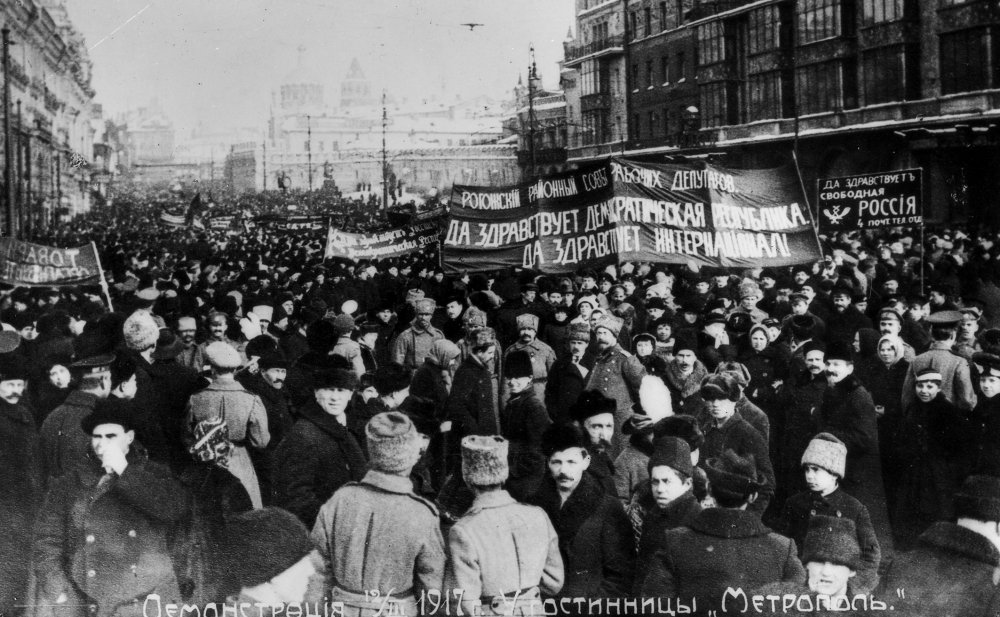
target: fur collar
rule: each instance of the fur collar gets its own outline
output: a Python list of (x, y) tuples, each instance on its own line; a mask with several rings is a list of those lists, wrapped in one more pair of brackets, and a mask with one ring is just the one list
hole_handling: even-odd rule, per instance
[(701, 512), (688, 526), (695, 531), (711, 536), (729, 539), (733, 539), (762, 536), (773, 532), (762, 523), (758, 515), (749, 511), (718, 508), (709, 508)]

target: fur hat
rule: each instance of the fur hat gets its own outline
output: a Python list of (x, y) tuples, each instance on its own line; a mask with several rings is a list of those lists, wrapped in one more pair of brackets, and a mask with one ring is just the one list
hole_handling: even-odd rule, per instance
[(423, 298), (413, 303), (417, 313), (418, 312), (428, 312), (433, 313), (436, 309), (436, 304), (434, 300), (429, 298)]
[(796, 315), (791, 318), (789, 325), (792, 335), (799, 340), (810, 338), (813, 334), (816, 324), (815, 319), (810, 315)]
[(487, 314), (482, 310), (474, 306), (471, 306), (465, 310), (462, 316), (463, 324), (467, 329), (477, 327), (485, 327), (487, 324)]
[(857, 570), (861, 563), (861, 551), (857, 536), (856, 524), (850, 518), (816, 515), (809, 519), (808, 530), (803, 543), (801, 563), (817, 562), (821, 563), (828, 562), (845, 566), (853, 570)]
[(653, 430), (654, 443), (661, 438), (667, 436), (677, 437), (684, 440), (688, 445), (691, 452), (698, 451), (703, 444), (705, 439), (698, 422), (694, 416), (683, 414), (677, 414), (664, 419), (654, 425)]
[(375, 470), (391, 474), (408, 475), (413, 466), (418, 462), (426, 445), (424, 438), (420, 435), (410, 419), (402, 412), (390, 411), (378, 414), (370, 419), (365, 428), (370, 467)]
[(267, 507), (262, 509), (252, 510), (235, 515), (226, 522), (221, 551), (226, 570), (241, 587), (253, 587), (266, 582), (290, 568), (308, 555), (314, 548), (307, 528), (296, 516), (283, 509), (275, 507)]
[(471, 435), (463, 438), (461, 442), (462, 468), (462, 475), (467, 484), (479, 486), (489, 486), (501, 484), (506, 481), (509, 475), (508, 457), (509, 445), (507, 440), (499, 436), (485, 436)]
[(346, 368), (335, 368), (315, 374), (313, 381), (313, 390), (328, 389), (337, 389), (356, 390), (358, 383), (358, 378), (354, 371)]
[(716, 369), (715, 373), (720, 375), (724, 374), (733, 377), (741, 388), (747, 388), (750, 382), (751, 378), (750, 372), (744, 364), (734, 361), (729, 361), (725, 362), (720, 362)]
[(697, 355), (698, 348), (697, 337), (692, 333), (688, 331), (679, 331), (675, 337), (674, 351), (675, 355), (683, 350), (687, 350)]
[(531, 360), (531, 356), (526, 350), (515, 350), (506, 355), (503, 368), (505, 378), (510, 378), (533, 377), (534, 372)]
[(260, 358), (266, 353), (277, 349), (277, 344), (274, 338), (265, 334), (261, 334), (248, 341), (245, 347), (244, 352), (247, 358), (257, 357)]
[(4, 353), (0, 355), (0, 381), (28, 380), (28, 371), (23, 356), (13, 353)]
[(496, 337), (494, 329), (490, 327), (482, 327), (471, 330), (468, 334), (466, 339), (471, 349), (474, 349), (478, 347), (484, 347), (492, 345), (496, 345)]
[(751, 296), (761, 297), (760, 289), (756, 282), (749, 280), (744, 280), (739, 286), (739, 298), (741, 299)]
[(137, 310), (126, 319), (123, 325), (123, 335), (126, 346), (131, 350), (142, 351), (155, 347), (157, 341), (159, 337), (159, 329), (151, 313), (145, 310)]
[(338, 337), (346, 336), (355, 330), (355, 320), (351, 315), (344, 313), (336, 316), (332, 321), (333, 328)]
[(809, 443), (802, 457), (802, 465), (812, 464), (842, 478), (845, 476), (847, 449), (846, 445), (834, 435), (824, 432), (816, 435)]
[(516, 326), (518, 331), (525, 329), (531, 329), (537, 332), (538, 328), (539, 320), (536, 315), (529, 313), (524, 313), (516, 317)]
[(595, 330), (600, 328), (604, 328), (608, 330), (616, 337), (618, 337), (623, 326), (623, 321), (619, 318), (611, 314), (605, 313), (597, 319), (594, 325)]
[(321, 354), (327, 354), (334, 346), (338, 337), (337, 331), (333, 324), (325, 319), (319, 319), (308, 326), (306, 330), (306, 339), (309, 350)]
[(580, 448), (586, 450), (588, 443), (588, 438), (577, 423), (570, 422), (562, 424), (554, 424), (548, 427), (543, 434), (541, 443), (542, 451), (546, 458), (550, 457), (554, 454), (572, 448)]
[(178, 332), (189, 330), (193, 331), (197, 330), (197, 320), (193, 317), (188, 316), (178, 317), (177, 324), (177, 328)]
[(80, 424), (81, 430), (88, 435), (92, 434), (95, 428), (103, 424), (116, 424), (122, 426), (125, 431), (134, 430), (134, 414), (128, 402), (114, 397), (97, 401), (92, 412), (83, 418)]
[(568, 331), (568, 341), (580, 341), (589, 344), (591, 339), (589, 323), (581, 322), (573, 322), (569, 324)]
[(741, 456), (731, 449), (727, 449), (719, 456), (708, 460), (705, 464), (705, 470), (709, 480), (712, 491), (735, 496), (741, 496), (745, 498), (760, 490), (761, 484), (758, 480), (756, 469), (756, 463), (752, 455)]
[(992, 476), (980, 475), (975, 475), (967, 478), (955, 496), (955, 512), (958, 518), (970, 518), (981, 521), (990, 522), (1000, 521), (1000, 478)]
[(569, 412), (570, 417), (577, 421), (582, 422), (593, 416), (607, 413), (614, 414), (617, 408), (617, 400), (608, 397), (598, 390), (593, 389), (582, 392), (575, 403), (570, 407)]
[(241, 366), (242, 362), (238, 351), (226, 342), (216, 341), (206, 346), (204, 352), (207, 361), (214, 369), (235, 369)]
[(655, 466), (667, 466), (688, 477), (692, 475), (693, 468), (690, 448), (686, 442), (680, 438), (667, 436), (655, 441), (653, 451), (647, 464), (647, 469), (650, 473)]
[(835, 340), (828, 345), (825, 358), (827, 361), (834, 360), (839, 360), (847, 362), (853, 362), (853, 353), (849, 344), (839, 340)]
[(651, 375), (644, 375), (640, 383), (639, 392), (639, 410), (655, 423), (673, 415), (671, 394), (661, 378)]
[(731, 375), (727, 373), (707, 375), (702, 382), (700, 393), (703, 399), (708, 400), (712, 400), (727, 399), (734, 402), (738, 401), (741, 393), (736, 379)]
[(398, 362), (390, 362), (377, 368), (374, 375), (374, 386), (380, 396), (387, 396), (405, 389), (410, 386), (412, 376), (411, 371)]
[(258, 366), (262, 371), (270, 369), (286, 369), (289, 367), (289, 363), (287, 359), (280, 349), (275, 349), (266, 352), (261, 355), (258, 361)]

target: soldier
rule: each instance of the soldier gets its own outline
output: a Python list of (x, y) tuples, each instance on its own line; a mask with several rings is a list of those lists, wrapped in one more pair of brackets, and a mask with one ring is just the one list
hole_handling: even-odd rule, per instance
[(638, 359), (619, 345), (617, 340), (623, 325), (622, 320), (611, 315), (603, 315), (593, 326), (598, 353), (593, 369), (589, 374), (586, 389), (596, 389), (606, 396), (616, 401), (615, 422), (615, 432), (612, 439), (611, 457), (614, 458), (623, 450), (624, 444), (620, 436), (623, 423), (631, 417), (634, 403), (638, 400), (638, 392), (645, 370)]
[(35, 575), (38, 582), (37, 615), (52, 614), (95, 617), (142, 615), (144, 602), (149, 594), (158, 594), (164, 604), (178, 602), (181, 596), (168, 545), (170, 531), (189, 512), (189, 497), (167, 468), (148, 460), (142, 447), (135, 440), (131, 415), (119, 405), (100, 405), (81, 422), (82, 431), (91, 436), (92, 460), (88, 467), (74, 470), (55, 480), (50, 487), (36, 523), (34, 553)]
[[(545, 401), (546, 386), (548, 375), (556, 359), (556, 355), (553, 349), (547, 344), (537, 339), (539, 319), (536, 315), (529, 313), (524, 313), (517, 316), (516, 321), (518, 332), (518, 340), (506, 349), (504, 353), (505, 360), (512, 352), (522, 350), (527, 352), (530, 358), (533, 371), (532, 387), (539, 401)], [(510, 396), (509, 388), (503, 388), (503, 400)]]
[(431, 319), (435, 311), (436, 306), (433, 299), (421, 299), (416, 304), (415, 308), (416, 314), (409, 327), (399, 333), (391, 345), (390, 360), (402, 364), (411, 370), (416, 370), (425, 360), (434, 341), (445, 338), (444, 334), (438, 329), (431, 325)]
[(439, 525), (439, 512), (433, 503), (415, 494), (409, 474), (427, 446), (427, 438), (420, 434), (407, 416), (399, 412), (384, 412), (373, 417), (366, 427), (370, 470), (361, 481), (349, 483), (336, 492), (321, 508), (312, 532), (313, 540), (326, 562), (331, 598), (334, 602), (343, 602), (345, 617), (367, 617), (379, 614), (417, 615), (417, 599), (422, 592), (442, 589), (445, 561), (444, 544)]
[(559, 592), (563, 585), (564, 571), (557, 534), (544, 511), (537, 507), (517, 503), (502, 486), (508, 477), (508, 442), (499, 436), (468, 436), (462, 440), (462, 474), (466, 483), (475, 495), (472, 507), (450, 530), (448, 540), (450, 558), (446, 573), (444, 590), (463, 590), (462, 611), (470, 614), (499, 615), (528, 615), (541, 608), (539, 595), (552, 596)]

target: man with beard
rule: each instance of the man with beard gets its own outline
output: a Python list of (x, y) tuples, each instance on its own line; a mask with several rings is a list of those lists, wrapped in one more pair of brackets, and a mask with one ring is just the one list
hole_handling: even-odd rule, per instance
[(818, 432), (818, 413), (827, 385), (825, 356), (826, 346), (820, 341), (810, 341), (803, 348), (805, 368), (791, 378), (779, 391), (776, 406), (781, 412), (775, 415), (775, 423), (772, 429), (778, 442), (777, 483), (778, 490), (775, 500), (780, 511), (784, 498), (807, 489), (801, 471), (801, 458), (812, 437)]
[[(523, 351), (527, 353), (533, 370), (532, 387), (538, 401), (545, 401), (546, 385), (549, 372), (556, 359), (556, 355), (552, 348), (545, 343), (537, 339), (539, 319), (536, 315), (529, 313), (523, 313), (516, 318), (519, 339), (507, 349), (504, 354), (505, 358), (515, 351)], [(509, 394), (508, 390), (504, 388), (502, 397), (505, 401)]]
[(184, 345), (183, 349), (177, 357), (176, 361), (180, 364), (188, 367), (200, 373), (208, 363), (205, 361), (202, 347), (196, 342), (197, 328), (197, 323), (194, 317), (185, 316), (178, 319), (176, 331), (177, 335)]
[(258, 396), (263, 403), (266, 414), (270, 440), (265, 448), (250, 450), (252, 461), (258, 477), (262, 499), (265, 506), (275, 503), (275, 496), (272, 481), (274, 457), (278, 446), (289, 432), (293, 423), (288, 398), (284, 388), (285, 380), (287, 375), (288, 363), (280, 349), (264, 353), (259, 359), (257, 372), (243, 371), (238, 374), (237, 379), (248, 391)]
[(422, 299), (417, 302), (415, 308), (415, 316), (409, 327), (401, 332), (393, 342), (391, 346), (390, 357), (391, 361), (399, 363), (412, 371), (417, 369), (424, 361), (434, 341), (445, 337), (443, 333), (430, 323), (435, 311), (435, 301), (428, 299)]
[(616, 598), (630, 595), (634, 570), (635, 548), (630, 523), (619, 500), (603, 492), (594, 478), (586, 472), (591, 462), (584, 433), (576, 424), (552, 425), (542, 437), (543, 451), (547, 459), (549, 475), (528, 502), (545, 510), (557, 533), (566, 575), (560, 597)]
[(4, 445), (0, 450), (0, 552), (5, 558), (0, 561), (0, 613), (17, 615), (16, 605), (24, 603), (27, 587), (32, 524), (36, 508), (41, 497), (42, 478), (38, 439), (32, 414), (21, 402), (27, 376), (23, 359), (15, 352), (0, 355), (0, 438)]
[(320, 508), (335, 491), (348, 482), (361, 480), (366, 471), (366, 463), (362, 450), (354, 436), (347, 429), (346, 409), (359, 380), (350, 369), (339, 368), (319, 373), (314, 380), (314, 401), (300, 410), (300, 417), (275, 452), (274, 462), (275, 468), (274, 484), (277, 505), (295, 514), (309, 527), (313, 525)]
[(928, 316), (926, 320), (931, 326), (932, 343), (929, 350), (919, 355), (911, 362), (905, 378), (901, 399), (904, 411), (915, 399), (915, 376), (925, 368), (935, 368), (942, 376), (942, 392), (945, 398), (956, 405), (960, 410), (969, 411), (975, 406), (976, 398), (971, 379), (969, 361), (951, 351), (957, 338), (958, 325), (962, 320), (962, 314), (957, 311), (941, 311)]
[(556, 360), (551, 367), (545, 395), (545, 405), (554, 423), (564, 423), (571, 420), (569, 410), (583, 391), (590, 369), (591, 359), (587, 357), (587, 351), (590, 341), (590, 329), (587, 323), (574, 323), (569, 326), (569, 330), (564, 357)]
[(583, 392), (570, 410), (570, 415), (583, 429), (587, 438), (587, 448), (591, 461), (588, 471), (597, 481), (606, 494), (618, 497), (616, 486), (615, 468), (613, 460), (609, 455), (615, 430), (615, 418), (616, 402), (595, 390), (588, 390)]
[(702, 461), (719, 456), (728, 450), (753, 461), (757, 477), (760, 481), (757, 497), (748, 508), (759, 515), (765, 510), (775, 489), (775, 480), (766, 442), (759, 432), (744, 419), (736, 415), (736, 404), (741, 395), (740, 388), (735, 378), (724, 373), (710, 375), (703, 382), (700, 392), (701, 397), (705, 402), (707, 413), (700, 424), (705, 437), (705, 442), (701, 449)]
[(700, 389), (702, 380), (707, 376), (708, 372), (696, 355), (696, 337), (678, 334), (675, 339), (674, 352), (674, 359), (669, 363), (665, 381), (670, 391), (674, 407), (674, 413), (679, 414), (690, 413), (687, 408)]
[(853, 374), (854, 366), (850, 346), (840, 343), (830, 344), (826, 354), (826, 368), (828, 387), (824, 393), (817, 420), (818, 432), (830, 433), (847, 446), (846, 472), (842, 485), (844, 490), (859, 501), (869, 512), (882, 552), (882, 570), (891, 565), (893, 553), (893, 539), (888, 517), (879, 450), (875, 407), (870, 394)]
[(842, 283), (838, 282), (832, 292), (831, 297), (834, 307), (834, 311), (827, 321), (827, 328), (826, 339), (829, 344), (835, 341), (844, 342), (850, 344), (853, 340), (858, 330), (864, 328), (872, 328), (871, 320), (852, 305), (853, 289), (847, 282)]
[(515, 499), (521, 502), (536, 491), (545, 474), (545, 460), (541, 450), (541, 436), (551, 423), (550, 419), (543, 405), (532, 388), (532, 366), (530, 354), (524, 350), (515, 350), (508, 354), (504, 363), (504, 376), (507, 390), (510, 396), (501, 413), (501, 435), (510, 442), (509, 454), (510, 478), (507, 483), (507, 489)]
[(594, 366), (588, 377), (587, 389), (597, 390), (606, 396), (616, 401), (615, 422), (615, 431), (612, 440), (612, 461), (620, 452), (624, 445), (620, 433), (623, 423), (631, 416), (633, 405), (637, 402), (638, 393), (645, 370), (637, 358), (622, 348), (617, 342), (623, 323), (621, 319), (609, 314), (605, 314), (595, 321), (593, 328), (598, 351)]

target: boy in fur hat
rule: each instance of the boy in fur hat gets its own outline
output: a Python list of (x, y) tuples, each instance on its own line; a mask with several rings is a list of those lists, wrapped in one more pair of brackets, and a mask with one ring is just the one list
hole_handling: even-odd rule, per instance
[(509, 476), (508, 457), (509, 442), (498, 436), (467, 436), (461, 442), (463, 480), (476, 497), (470, 509), (449, 531), (448, 546), (450, 558), (446, 569), (444, 590), (464, 590), (462, 609), (468, 614), (502, 615), (530, 613), (540, 607), (540, 595), (553, 596), (563, 587), (564, 569), (557, 534), (545, 512), (537, 507), (518, 503), (502, 486)]
[(809, 490), (796, 494), (787, 500), (777, 529), (794, 540), (804, 551), (806, 538), (813, 516), (829, 516), (851, 520), (857, 533), (856, 542), (861, 548), (860, 564), (855, 568), (858, 574), (855, 586), (859, 593), (870, 593), (878, 584), (878, 569), (881, 559), (881, 549), (867, 509), (859, 501), (839, 488), (846, 469), (847, 448), (841, 440), (828, 433), (820, 433), (813, 438), (802, 457), (802, 465)]

